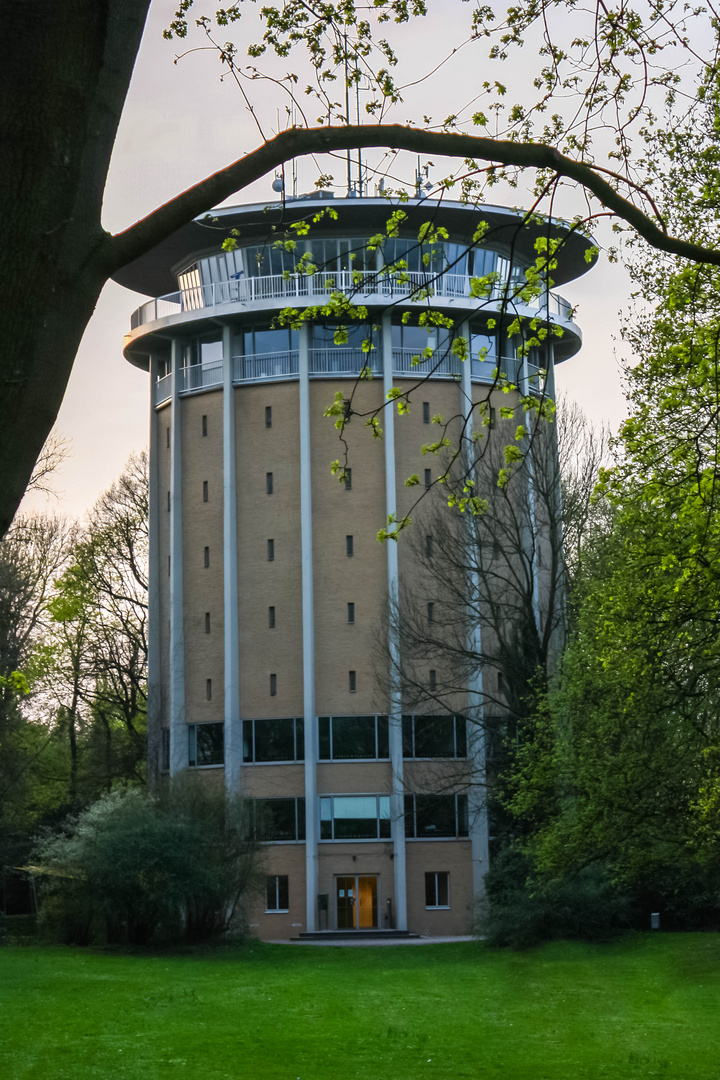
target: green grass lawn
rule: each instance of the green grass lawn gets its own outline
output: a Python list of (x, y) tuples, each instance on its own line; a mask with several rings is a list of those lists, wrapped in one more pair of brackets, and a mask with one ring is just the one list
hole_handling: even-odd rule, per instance
[(35, 945), (0, 949), (0, 1076), (3, 1080), (184, 1077), (202, 1080), (395, 1080), (475, 1078), (482, 1080), (558, 1080), (662, 1078), (669, 1080), (720, 1080), (720, 935), (640, 935), (607, 945), (557, 943), (522, 954), (493, 952), (477, 943), (371, 948), (328, 948), (253, 944), (203, 953), (144, 956)]

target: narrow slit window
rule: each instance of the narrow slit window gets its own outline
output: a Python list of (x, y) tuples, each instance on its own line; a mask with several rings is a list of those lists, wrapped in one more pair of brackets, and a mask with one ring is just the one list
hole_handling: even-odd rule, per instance
[(429, 687), (431, 691), (435, 691), (437, 686), (436, 673), (436, 669), (429, 669)]
[(356, 671), (352, 670), (349, 673), (349, 692), (354, 693), (356, 692)]
[(277, 675), (273, 672), (270, 676), (270, 696), (276, 696), (277, 692)]
[(424, 485), (426, 489), (430, 489), (432, 482), (431, 469), (424, 469)]
[(171, 444), (170, 426), (166, 426), (166, 444), (167, 448), (170, 448)]
[(212, 679), (206, 679), (206, 698), (209, 702), (212, 698)]
[(270, 495), (273, 494), (273, 473), (269, 471), (266, 475), (266, 493)]
[(428, 602), (427, 607), (427, 616), (429, 624), (434, 622), (434, 602)]
[(347, 620), (349, 624), (354, 624), (355, 620), (355, 606), (354, 602), (348, 602), (347, 607)]
[(425, 540), (425, 553), (427, 558), (432, 558), (433, 554), (433, 538), (431, 534), (427, 534)]
[(205, 612), (205, 633), (209, 635), (211, 631), (210, 616), (210, 612)]
[(354, 543), (352, 535), (346, 535), (346, 553), (347, 557), (353, 557), (354, 553)]
[(269, 606), (268, 611), (268, 622), (269, 628), (275, 628), (276, 623), (275, 614), (275, 606)]
[(494, 429), (496, 422), (496, 409), (492, 405), (489, 409), (489, 427)]
[(204, 479), (203, 484), (203, 502), (208, 503), (209, 493), (208, 481)]
[(171, 509), (171, 493), (168, 489), (167, 496), (167, 507), (169, 513)]
[(267, 555), (268, 561), (274, 561), (275, 556), (274, 539), (268, 539), (267, 544)]
[(349, 468), (345, 469), (344, 484), (345, 490), (348, 491), (352, 489), (352, 469)]
[(423, 402), (423, 423), (428, 424), (430, 423), (430, 402)]
[(265, 406), (265, 427), (269, 429), (272, 427), (272, 406)]
[(203, 437), (207, 436), (208, 430), (207, 415), (202, 415), (202, 435)]
[(204, 567), (207, 568), (210, 566), (210, 550), (209, 546), (204, 546)]
[(171, 572), (171, 557), (172, 556), (168, 555), (168, 561), (167, 559), (168, 569), (168, 576), (170, 576)]

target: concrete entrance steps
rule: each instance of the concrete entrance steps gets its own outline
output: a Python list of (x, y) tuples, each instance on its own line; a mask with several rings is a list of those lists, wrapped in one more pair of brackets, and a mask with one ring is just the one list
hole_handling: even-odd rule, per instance
[(355, 930), (303, 932), (291, 940), (298, 941), (305, 941), (309, 940), (320, 941), (359, 940), (374, 941), (396, 939), (417, 939), (421, 935), (399, 930), (370, 929), (366, 930)]

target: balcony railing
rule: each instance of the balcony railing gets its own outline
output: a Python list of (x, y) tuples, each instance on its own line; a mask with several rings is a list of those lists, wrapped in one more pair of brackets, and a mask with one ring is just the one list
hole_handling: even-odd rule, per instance
[(237, 383), (247, 381), (296, 376), (299, 372), (299, 355), (297, 351), (287, 351), (262, 354), (240, 355), (233, 357), (233, 381)]
[[(252, 305), (259, 301), (278, 301), (327, 296), (331, 292), (362, 296), (378, 295), (389, 298), (405, 297), (411, 301), (428, 298), (470, 298), (470, 278), (463, 274), (447, 273), (437, 276), (416, 272), (404, 272), (400, 275), (375, 272), (334, 271), (286, 277), (279, 275), (245, 278), (189, 288), (148, 301), (135, 311), (131, 319), (132, 329), (168, 316), (231, 304)], [(571, 304), (555, 293), (545, 294), (527, 301), (512, 296), (515, 286), (511, 286), (507, 300), (511, 308), (525, 306), (548, 318), (569, 319), (572, 311)], [(504, 299), (504, 285), (497, 282), (487, 300), (496, 305)]]
[(309, 350), (309, 366), (310, 374), (340, 374), (357, 375), (365, 368), (370, 369), (373, 374), (382, 374), (382, 357), (378, 349), (365, 354), (361, 349), (337, 347), (327, 348), (313, 348)]
[(414, 362), (419, 355), (416, 350), (393, 348), (393, 373), (399, 375), (410, 374), (420, 376), (430, 375), (447, 377), (452, 376), (460, 377), (462, 372), (462, 361), (457, 357), (451, 354), (424, 359), (420, 358), (420, 362)]

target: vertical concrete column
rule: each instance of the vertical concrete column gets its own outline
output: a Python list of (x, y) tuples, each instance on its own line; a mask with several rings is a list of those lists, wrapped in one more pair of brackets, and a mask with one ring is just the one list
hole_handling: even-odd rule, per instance
[(239, 699), (239, 643), (236, 461), (234, 389), (233, 382), (232, 327), (226, 324), (223, 328), (223, 587), (224, 609), (224, 724), (225, 780), (227, 793), (238, 793), (241, 775), (242, 745)]
[(305, 759), (306, 863), (306, 932), (313, 932), (316, 928), (316, 916), (318, 877), (318, 810), (316, 765), (317, 755), (314, 654), (313, 560), (311, 458), (309, 383), (309, 331), (306, 323), (299, 330), (299, 388), (300, 434), (301, 532), (303, 672), (304, 741)]
[[(399, 644), (397, 632), (390, 626), (389, 631), (390, 675), (391, 681), (389, 723), (389, 749), (392, 774), (391, 815), (391, 833), (393, 844), (394, 863), (396, 928), (400, 930), (407, 930), (407, 907), (402, 724), (402, 697), (398, 674), (399, 660)], [(394, 403), (387, 402), (382, 424), (384, 430), (386, 509), (387, 516), (397, 513), (394, 419)], [(385, 401), (393, 383), (392, 316), (387, 312), (382, 319), (383, 390)], [(398, 556), (397, 541), (387, 539), (385, 543), (387, 554), (388, 595), (390, 606), (398, 603)]]
[(171, 346), (171, 371), (170, 510), (170, 585), (169, 589), (170, 609), (169, 711), (170, 741), (170, 774), (174, 775), (186, 768), (188, 764), (188, 751), (185, 702), (183, 596), (182, 494), (181, 432), (181, 404), (179, 393), (182, 386), (182, 347), (179, 339), (173, 339)]
[[(482, 666), (479, 662), (468, 682), (467, 749), (471, 773), (468, 801), (472, 865), (472, 881), (473, 895), (476, 899), (484, 893), (484, 876), (489, 866), (489, 828), (487, 808), (486, 769), (486, 739), (484, 724), (483, 675)], [(477, 564), (476, 536), (472, 515), (466, 515), (468, 564), (467, 647), (470, 653), (482, 656), (482, 629), (479, 617), (480, 607), (480, 582)], [(469, 465), (474, 459), (475, 413), (473, 407), (472, 384), (472, 360), (470, 354), (463, 365), (461, 385), (461, 408), (468, 419), (465, 430), (468, 446)], [(469, 323), (465, 322), (460, 329), (461, 335), (470, 340)]]
[[(532, 602), (535, 625), (538, 632), (540, 627), (539, 590), (537, 556), (537, 538), (536, 493), (534, 471), (534, 462), (532, 456), (532, 431), (529, 431), (524, 440), (525, 452), (525, 473), (527, 478), (526, 487), (528, 506), (526, 536), (526, 556), (532, 577)], [(529, 360), (526, 352), (522, 360), (520, 379), (520, 389), (522, 394), (527, 397), (531, 391)], [(525, 423), (533, 427), (532, 411), (528, 411), (525, 415)]]
[(155, 398), (158, 375), (158, 360), (156, 354), (151, 354), (150, 361), (149, 501), (149, 568), (148, 621), (148, 680), (147, 703), (148, 745), (148, 771), (150, 783), (155, 782), (162, 767), (162, 738), (161, 734), (162, 714), (160, 623), (159, 515), (158, 440), (158, 419), (155, 409)]

